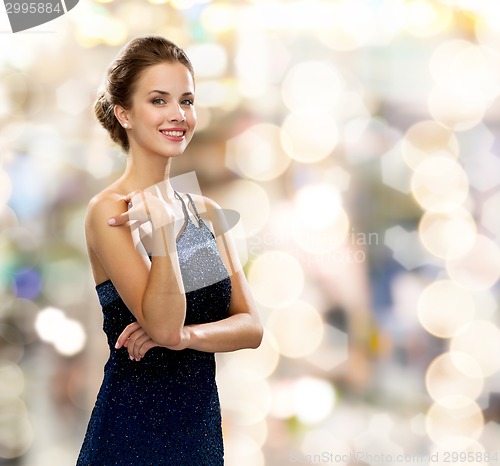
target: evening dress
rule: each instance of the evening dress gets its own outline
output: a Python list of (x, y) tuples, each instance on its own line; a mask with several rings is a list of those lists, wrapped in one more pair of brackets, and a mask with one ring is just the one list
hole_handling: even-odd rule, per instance
[[(136, 320), (119, 295), (112, 282), (108, 280), (97, 285), (96, 289), (103, 314), (103, 329), (107, 336), (110, 354), (104, 368), (104, 378), (93, 409), (76, 466), (146, 465), (193, 466), (219, 466), (224, 464), (220, 406), (215, 376), (215, 353), (186, 349), (178, 351), (157, 347), (151, 348), (140, 361), (131, 361), (126, 348), (114, 349), (115, 342), (126, 326)], [(183, 228), (175, 241), (186, 295), (186, 325), (217, 321), (228, 317), (231, 288), (231, 281), (219, 254), (214, 235), (203, 221), (191, 197), (186, 193), (197, 220), (195, 225), (182, 198), (176, 191), (175, 196), (181, 201), (185, 218)]]

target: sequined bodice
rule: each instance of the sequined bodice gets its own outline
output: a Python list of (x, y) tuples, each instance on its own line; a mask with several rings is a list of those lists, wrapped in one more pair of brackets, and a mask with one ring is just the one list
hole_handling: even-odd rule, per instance
[[(186, 293), (186, 325), (217, 321), (227, 317), (228, 308), (231, 291), (231, 281), (220, 256), (214, 236), (195, 209), (198, 225), (194, 224), (189, 215), (185, 204), (183, 204), (185, 222), (177, 239), (177, 253), (183, 282)], [(112, 281), (108, 280), (96, 286), (96, 290), (104, 315), (103, 329), (108, 337), (108, 345), (113, 352), (116, 340), (126, 325), (134, 321), (134, 317), (128, 309), (123, 312), (124, 305)]]
[[(187, 466), (198, 465), (223, 466), (223, 449), (220, 408), (215, 377), (215, 354), (188, 349), (177, 351), (159, 347), (151, 348), (141, 361), (130, 361), (126, 348), (114, 349), (116, 340), (125, 327), (136, 319), (124, 303), (112, 282), (108, 280), (96, 286), (97, 293), (103, 312), (103, 328), (107, 336), (110, 352), (110, 356), (104, 368), (104, 378), (90, 419), (82, 448), (76, 466), (142, 465)], [(186, 325), (212, 322), (227, 318), (231, 293), (231, 281), (220, 257), (214, 236), (199, 215), (191, 198), (187, 195), (196, 214), (198, 226), (191, 220), (184, 202), (185, 225), (177, 240), (178, 257), (186, 294)]]
[[(220, 257), (213, 234), (201, 219), (199, 226), (195, 225), (191, 219), (187, 217), (183, 228), (177, 239), (177, 249), (181, 273), (186, 294), (186, 325), (217, 321), (227, 317), (231, 288), (231, 283), (226, 269)], [(111, 351), (115, 350), (114, 345), (123, 328), (135, 320), (130, 311), (126, 308), (113, 284), (109, 279), (95, 287), (102, 307), (104, 320), (103, 328), (108, 338), (108, 343)], [(118, 311), (116, 307), (119, 300), (118, 306), (121, 310), (124, 306), (125, 312)]]

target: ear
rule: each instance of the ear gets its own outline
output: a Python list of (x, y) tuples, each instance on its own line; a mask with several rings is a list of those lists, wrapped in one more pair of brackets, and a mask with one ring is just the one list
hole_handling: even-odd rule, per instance
[(121, 106), (119, 105), (114, 105), (114, 113), (117, 119), (121, 125), (125, 128), (130, 128), (130, 125), (128, 117), (128, 111)]

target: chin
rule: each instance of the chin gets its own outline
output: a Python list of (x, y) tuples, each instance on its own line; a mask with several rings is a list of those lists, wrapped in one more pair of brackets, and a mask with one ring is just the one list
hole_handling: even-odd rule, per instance
[(162, 154), (167, 157), (173, 158), (177, 158), (181, 157), (184, 153), (184, 150), (176, 152), (170, 152)]

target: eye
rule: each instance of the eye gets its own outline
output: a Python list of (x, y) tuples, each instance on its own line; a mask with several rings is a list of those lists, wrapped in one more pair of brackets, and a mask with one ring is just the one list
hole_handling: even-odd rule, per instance
[(186, 99), (182, 101), (181, 104), (184, 105), (190, 106), (194, 105), (194, 101), (191, 99)]
[(155, 105), (164, 105), (166, 103), (164, 99), (160, 98), (156, 98), (151, 102)]

